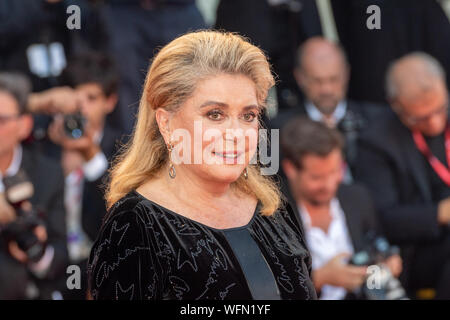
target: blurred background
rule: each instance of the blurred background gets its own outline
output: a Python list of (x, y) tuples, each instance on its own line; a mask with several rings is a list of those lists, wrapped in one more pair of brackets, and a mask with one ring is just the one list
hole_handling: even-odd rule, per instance
[[(267, 53), (277, 82), (270, 92), (269, 106), (262, 120), (267, 128), (281, 130), (281, 149), (280, 186), (295, 208), (305, 230), (306, 240), (313, 257), (313, 279), (321, 299), (450, 299), (450, 130), (448, 124), (448, 85), (450, 78), (450, 0), (76, 0), (0, 0), (0, 299), (86, 299), (86, 261), (106, 210), (103, 195), (111, 161), (132, 132), (145, 76), (152, 58), (159, 48), (186, 32), (207, 28), (240, 33)], [(369, 288), (366, 268), (369, 264), (379, 266), (376, 288)], [(67, 274), (68, 266), (75, 266), (81, 278)]]

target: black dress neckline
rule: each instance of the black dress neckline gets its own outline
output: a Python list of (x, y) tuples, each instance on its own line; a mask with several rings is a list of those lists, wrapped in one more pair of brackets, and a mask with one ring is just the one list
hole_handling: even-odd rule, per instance
[(252, 216), (248, 223), (242, 226), (222, 229), (212, 227), (190, 218), (171, 210), (164, 206), (149, 199), (134, 189), (130, 193), (140, 198), (145, 202), (148, 202), (153, 205), (157, 207), (178, 217), (180, 217), (198, 225), (218, 232), (229, 232), (236, 231), (248, 228), (252, 224), (256, 217), (259, 212), (260, 206), (260, 201), (258, 200)]

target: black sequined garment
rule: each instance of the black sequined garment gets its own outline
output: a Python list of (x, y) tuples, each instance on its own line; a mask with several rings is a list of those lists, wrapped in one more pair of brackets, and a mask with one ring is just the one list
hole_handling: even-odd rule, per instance
[(215, 229), (180, 215), (145, 198), (136, 191), (132, 191), (113, 206), (93, 247), (89, 261), (89, 285), (91, 294), (94, 299), (220, 299), (248, 300), (253, 299), (316, 299), (316, 293), (310, 277), (311, 269), (311, 258), (306, 248), (301, 229), (288, 204), (269, 217), (260, 214), (258, 205), (250, 222), (242, 227), (226, 229)]

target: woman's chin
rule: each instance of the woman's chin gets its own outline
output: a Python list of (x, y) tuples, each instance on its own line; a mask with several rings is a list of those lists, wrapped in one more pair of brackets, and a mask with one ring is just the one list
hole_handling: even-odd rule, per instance
[(242, 173), (243, 169), (242, 165), (216, 165), (209, 169), (208, 175), (212, 178), (212, 179), (226, 183), (232, 183), (239, 179)]

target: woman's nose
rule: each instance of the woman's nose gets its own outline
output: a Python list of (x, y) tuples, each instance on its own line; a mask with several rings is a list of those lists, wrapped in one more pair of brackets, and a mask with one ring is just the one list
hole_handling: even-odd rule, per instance
[(225, 131), (224, 135), (226, 140), (231, 140), (237, 142), (244, 135), (243, 132), (244, 131), (239, 119), (231, 118), (230, 123), (225, 130)]

